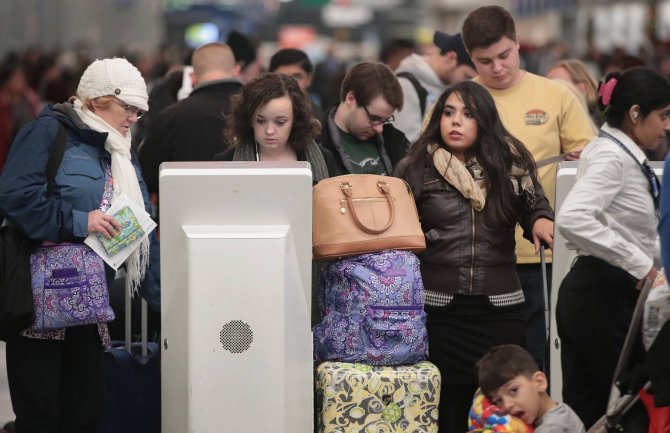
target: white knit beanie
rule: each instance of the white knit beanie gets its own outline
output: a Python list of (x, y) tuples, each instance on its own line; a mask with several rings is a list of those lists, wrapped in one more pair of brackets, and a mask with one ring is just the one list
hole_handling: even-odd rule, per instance
[(146, 111), (148, 110), (148, 97), (146, 84), (138, 69), (124, 58), (106, 58), (108, 59), (97, 60), (90, 64), (81, 77), (77, 90), (77, 96), (81, 99), (93, 99), (102, 96), (113, 95), (125, 103)]

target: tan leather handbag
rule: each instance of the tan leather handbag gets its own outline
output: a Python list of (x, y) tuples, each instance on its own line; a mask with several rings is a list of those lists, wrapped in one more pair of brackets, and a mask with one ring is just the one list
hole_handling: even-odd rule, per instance
[(404, 180), (392, 177), (366, 174), (337, 176), (320, 181), (313, 189), (313, 258), (318, 261), (391, 249), (405, 250), (419, 252), (425, 249), (425, 237), (421, 228), (415, 202), (409, 186)]

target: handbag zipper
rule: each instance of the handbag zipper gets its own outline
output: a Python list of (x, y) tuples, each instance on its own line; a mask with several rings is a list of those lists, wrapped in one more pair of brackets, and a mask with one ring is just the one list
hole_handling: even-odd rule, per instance
[[(387, 203), (388, 201), (386, 197), (374, 197), (372, 198), (352, 198), (351, 201), (355, 203), (378, 202), (382, 202)], [(346, 208), (347, 200), (345, 199), (340, 199), (340, 212), (343, 214), (347, 213), (346, 212)], [(391, 198), (395, 201), (396, 199), (395, 197)]]
[(421, 306), (384, 306), (372, 305), (368, 308), (374, 309), (391, 310), (395, 311), (410, 310), (419, 310), (424, 308)]

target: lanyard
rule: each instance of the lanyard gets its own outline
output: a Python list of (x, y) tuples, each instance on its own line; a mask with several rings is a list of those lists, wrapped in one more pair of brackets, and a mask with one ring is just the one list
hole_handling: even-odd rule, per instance
[(606, 138), (609, 138), (627, 153), (638, 165), (649, 182), (650, 186), (650, 191), (654, 204), (655, 209), (658, 217), (660, 198), (660, 183), (653, 170), (647, 163), (648, 162), (640, 163), (639, 161), (634, 155), (620, 140), (608, 133), (600, 129), (598, 136)]

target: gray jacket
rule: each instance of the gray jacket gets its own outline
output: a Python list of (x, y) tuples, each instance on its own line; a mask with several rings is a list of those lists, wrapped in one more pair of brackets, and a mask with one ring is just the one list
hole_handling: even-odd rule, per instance
[[(407, 78), (398, 77), (398, 80), (403, 90), (403, 109), (397, 112), (393, 124), (396, 128), (404, 132), (410, 143), (414, 143), (420, 134), (423, 119), (421, 114), (420, 101), (415, 88)], [(414, 75), (423, 87), (429, 92), (426, 101), (426, 113), (435, 102), (446, 87), (423, 57), (417, 54), (413, 54), (403, 59), (395, 73), (405, 72), (409, 72)]]

